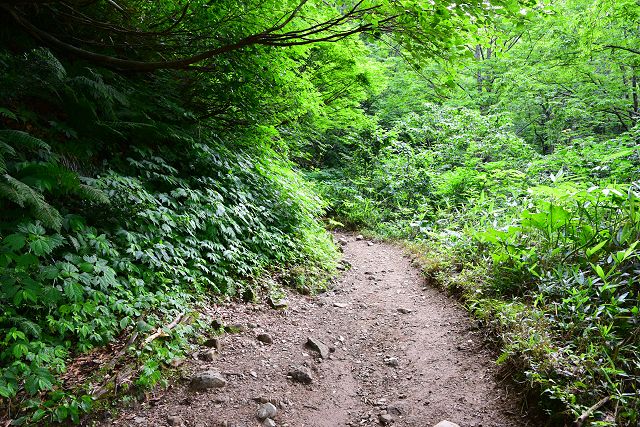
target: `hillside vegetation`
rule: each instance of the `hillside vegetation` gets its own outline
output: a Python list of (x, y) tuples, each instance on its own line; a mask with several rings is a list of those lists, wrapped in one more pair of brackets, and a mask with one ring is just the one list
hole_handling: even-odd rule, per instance
[[(566, 0), (545, 4), (522, 0), (473, 1), (458, 5), (442, 1), (225, 1), (216, 2), (54, 1), (0, 1), (0, 416), (16, 425), (74, 421), (111, 398), (157, 384), (195, 341), (195, 332), (208, 327), (198, 316), (205, 305), (235, 298), (281, 305), (282, 285), (310, 294), (326, 288), (339, 256), (325, 225), (357, 229), (378, 237), (403, 241), (420, 257), (429, 280), (457, 294), (492, 333), (502, 353), (498, 361), (539, 400), (553, 422), (573, 421), (587, 412), (592, 426), (635, 426), (640, 420), (640, 287), (640, 224), (639, 145), (640, 5), (635, 1)], [(109, 363), (80, 363), (111, 354)], [(113, 372), (130, 372), (123, 382)]]

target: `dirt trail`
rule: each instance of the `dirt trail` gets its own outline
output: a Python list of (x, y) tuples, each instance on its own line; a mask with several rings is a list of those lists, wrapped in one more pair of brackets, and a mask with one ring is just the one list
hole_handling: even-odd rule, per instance
[[(249, 325), (245, 331), (223, 337), (221, 355), (211, 362), (190, 360), (182, 367), (185, 380), (164, 391), (158, 390), (139, 406), (120, 413), (116, 419), (106, 419), (102, 425), (154, 426), (175, 425), (194, 426), (260, 426), (256, 413), (260, 398), (274, 402), (279, 409), (274, 418), (277, 425), (295, 427), (376, 426), (388, 421), (394, 426), (432, 426), (444, 419), (457, 423), (462, 427), (534, 426), (534, 422), (522, 416), (518, 406), (507, 393), (508, 385), (497, 382), (493, 355), (485, 346), (473, 322), (453, 299), (426, 285), (424, 279), (400, 248), (385, 244), (356, 241), (353, 236), (337, 236), (349, 241), (344, 248), (345, 260), (352, 265), (333, 290), (318, 297), (307, 297), (289, 294), (289, 308), (283, 312), (247, 304), (218, 307), (213, 315), (228, 323)], [(222, 388), (197, 393), (189, 389), (189, 376), (207, 369), (219, 369), (228, 383)], [(334, 350), (327, 359), (321, 359), (316, 352), (304, 346), (309, 336), (318, 339)], [(295, 382), (286, 374), (295, 367), (307, 367), (314, 381), (307, 385)], [(256, 337), (259, 333), (269, 333), (274, 341), (270, 344), (259, 342)], [(387, 412), (388, 418), (380, 419)]]

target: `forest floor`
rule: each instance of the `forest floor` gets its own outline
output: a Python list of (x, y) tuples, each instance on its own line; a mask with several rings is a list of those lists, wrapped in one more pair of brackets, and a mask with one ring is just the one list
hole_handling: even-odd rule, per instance
[[(99, 425), (150, 426), (181, 425), (191, 427), (278, 425), (296, 427), (372, 426), (385, 425), (430, 427), (443, 420), (453, 421), (462, 427), (537, 426), (536, 422), (524, 415), (512, 382), (500, 378), (494, 362), (496, 355), (485, 342), (483, 333), (456, 300), (431, 287), (400, 247), (357, 239), (351, 235), (335, 235), (343, 242), (344, 260), (351, 265), (330, 291), (315, 297), (289, 293), (287, 310), (276, 310), (260, 305), (232, 304), (215, 307), (211, 315), (227, 324), (236, 324), (236, 332), (219, 337), (220, 352), (196, 353), (180, 367), (181, 375), (169, 388), (149, 392), (143, 402), (120, 412), (113, 418), (106, 419)], [(256, 411), (261, 408), (272, 417), (260, 422)], [(310, 337), (323, 354), (308, 345)]]

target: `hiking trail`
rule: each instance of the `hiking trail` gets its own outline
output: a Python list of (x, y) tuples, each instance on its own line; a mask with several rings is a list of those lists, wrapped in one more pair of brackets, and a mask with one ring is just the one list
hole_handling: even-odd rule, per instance
[[(115, 419), (106, 419), (100, 425), (153, 426), (180, 425), (188, 427), (236, 427), (270, 425), (297, 427), (374, 426), (384, 425), (430, 427), (445, 419), (465, 427), (536, 426), (535, 422), (523, 415), (511, 382), (498, 380), (495, 355), (484, 342), (483, 333), (456, 300), (431, 287), (401, 248), (388, 244), (356, 239), (353, 235), (335, 234), (343, 242), (344, 260), (352, 266), (340, 276), (335, 287), (319, 296), (311, 297), (289, 292), (287, 310), (274, 310), (263, 305), (233, 304), (212, 307), (211, 316), (235, 327), (237, 333), (226, 334), (209, 345), (219, 346), (220, 353), (203, 348), (181, 366), (182, 378), (168, 388), (149, 392), (145, 401), (117, 414)], [(256, 413), (261, 407), (269, 419), (261, 422)]]

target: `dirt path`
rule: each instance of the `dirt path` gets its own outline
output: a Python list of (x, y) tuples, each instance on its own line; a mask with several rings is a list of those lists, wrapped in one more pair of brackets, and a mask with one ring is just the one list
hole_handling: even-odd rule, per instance
[[(506, 393), (507, 386), (496, 381), (493, 355), (485, 347), (472, 322), (454, 300), (425, 285), (424, 280), (399, 248), (385, 244), (356, 241), (353, 236), (339, 236), (349, 241), (344, 248), (345, 260), (354, 267), (345, 273), (334, 290), (315, 298), (290, 294), (288, 310), (278, 311), (258, 306), (236, 305), (217, 308), (215, 315), (227, 324), (249, 325), (245, 331), (223, 337), (221, 355), (211, 362), (198, 361), (196, 357), (183, 366), (185, 380), (164, 391), (158, 391), (138, 407), (119, 414), (117, 419), (106, 420), (103, 425), (151, 426), (182, 425), (191, 427), (234, 426), (261, 426), (255, 414), (260, 405), (256, 400), (271, 401), (279, 408), (274, 418), (277, 425), (295, 427), (376, 426), (388, 422), (395, 426), (432, 426), (445, 418), (463, 427), (534, 426), (533, 422), (522, 417), (518, 407)], [(189, 377), (208, 369), (218, 370), (227, 381), (225, 387), (199, 392), (189, 389)], [(335, 350), (325, 359), (304, 345), (309, 336), (321, 341)], [(286, 375), (296, 367), (306, 368), (314, 380), (310, 385), (296, 382)], [(261, 332), (272, 336), (273, 343), (265, 344), (256, 338)]]

